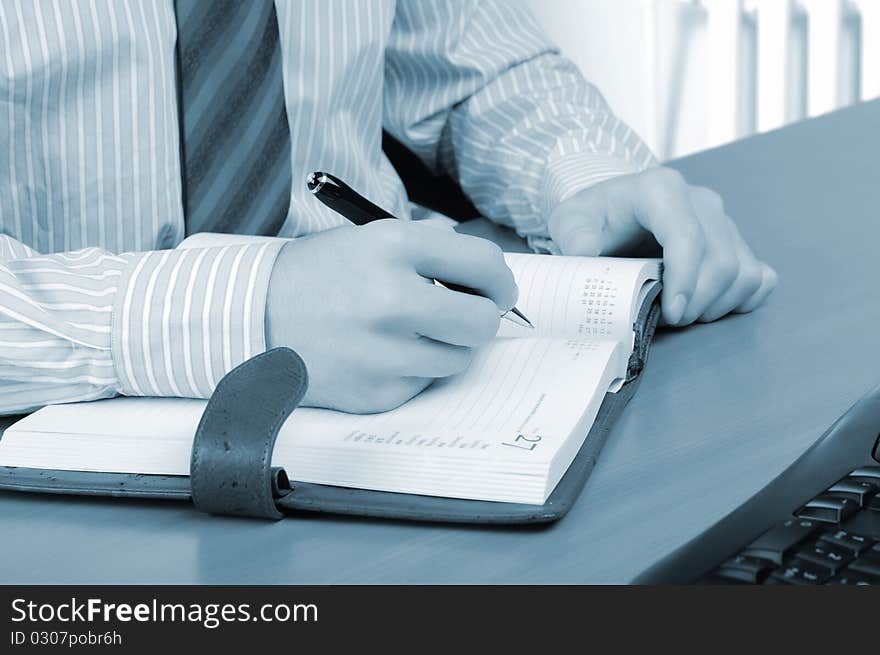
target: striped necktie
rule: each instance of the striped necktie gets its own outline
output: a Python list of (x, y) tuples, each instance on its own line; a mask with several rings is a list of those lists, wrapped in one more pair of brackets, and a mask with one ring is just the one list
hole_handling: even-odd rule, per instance
[(205, 232), (274, 235), (280, 230), (288, 211), (291, 184), (290, 137), (285, 106), (278, 22), (273, 0), (175, 0), (178, 35), (178, 72), (186, 233)]

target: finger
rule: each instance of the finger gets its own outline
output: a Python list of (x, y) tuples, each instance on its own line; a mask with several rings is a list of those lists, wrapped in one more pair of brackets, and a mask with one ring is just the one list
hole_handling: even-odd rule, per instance
[(512, 273), (507, 265), (502, 251), (495, 243), (482, 238), (424, 226), (413, 225), (408, 253), (417, 273), (425, 277), (468, 288), (493, 301), (500, 310), (507, 310), (514, 306), (518, 295), (517, 287)]
[(738, 272), (736, 278), (727, 290), (717, 300), (710, 304), (697, 319), (702, 322), (710, 322), (720, 318), (734, 310), (752, 297), (762, 285), (762, 264), (756, 258), (737, 230), (733, 227), (737, 256), (739, 263)]
[[(739, 276), (740, 264), (734, 226), (729, 218), (715, 208), (707, 208), (696, 201), (706, 243), (706, 249), (700, 268), (697, 285), (693, 296), (681, 320), (681, 324), (691, 324), (729, 291)], [(728, 305), (725, 313), (736, 305)]]
[(442, 378), (457, 375), (465, 371), (470, 365), (474, 352), (472, 348), (452, 345), (435, 341), (426, 337), (421, 337), (415, 344), (413, 355), (407, 367), (414, 371), (410, 375), (426, 378)]
[(558, 246), (562, 255), (595, 257), (605, 254), (614, 243), (604, 195), (598, 187), (593, 192), (582, 197), (581, 201), (576, 203), (571, 202), (560, 205), (548, 218), (548, 231), (552, 239)]
[(765, 263), (761, 262), (762, 283), (756, 292), (748, 299), (734, 310), (738, 313), (747, 313), (752, 311), (765, 302), (767, 298), (778, 285), (778, 275), (774, 269)]
[(498, 306), (487, 298), (465, 294), (434, 285), (426, 288), (419, 295), (419, 310), (416, 314), (418, 322), (412, 325), (412, 331), (436, 341), (459, 346), (478, 347), (486, 344), (494, 338), (498, 330), (500, 319)]
[(663, 249), (664, 270), (662, 298), (663, 314), (666, 323), (674, 325), (680, 322), (696, 290), (699, 272), (704, 253), (705, 239), (702, 226), (688, 196), (688, 188), (680, 174), (669, 169), (658, 169), (652, 176), (643, 176), (639, 192), (632, 197), (634, 215), (638, 222), (654, 236)]
[(401, 339), (389, 340), (385, 349), (388, 354), (385, 364), (381, 369), (383, 373), (406, 378), (442, 378), (458, 374), (466, 370), (471, 361), (473, 350), (467, 347), (453, 345), (436, 341), (426, 337), (419, 337), (411, 339)]
[(640, 173), (620, 176), (597, 184), (574, 195), (559, 203), (550, 214), (547, 221), (549, 235), (562, 254), (578, 256), (603, 256), (646, 257), (655, 256), (659, 249), (652, 235), (634, 218), (631, 203), (620, 204), (620, 188), (635, 189)]

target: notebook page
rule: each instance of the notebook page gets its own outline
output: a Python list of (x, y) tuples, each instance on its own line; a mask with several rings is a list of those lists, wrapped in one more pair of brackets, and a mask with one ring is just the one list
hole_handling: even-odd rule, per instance
[[(538, 339), (501, 339), (478, 354), (468, 372), (435, 384), (402, 407), (382, 414), (360, 415), (299, 407), (281, 430), (274, 452), (274, 464), (285, 466), (295, 480), (381, 488), (415, 489), (418, 479), (430, 481), (432, 472), (454, 469), (461, 462), (479, 462), (491, 482), (491, 463), (500, 465), (503, 471), (541, 472), (570, 438), (572, 429), (588, 412), (591, 423), (609, 382), (609, 371), (619, 358), (620, 346), (610, 341), (584, 342)], [(117, 398), (94, 402), (46, 407), (10, 427), (0, 442), (0, 465), (75, 470), (188, 475), (192, 439), (205, 405), (204, 401), (181, 399)], [(413, 493), (432, 493), (424, 488)]]
[[(647, 279), (659, 279), (659, 260), (647, 259), (567, 257), (514, 253), (506, 253), (505, 257), (517, 281), (520, 294), (516, 305), (535, 324), (538, 335), (564, 338), (613, 339), (631, 346), (633, 316), (639, 291)], [(533, 331), (518, 326), (509, 321), (502, 321), (498, 336), (526, 336)]]
[(207, 402), (194, 399), (117, 397), (113, 399), (45, 407), (17, 422), (6, 431), (0, 441), (0, 466), (16, 466), (65, 470), (176, 475), (188, 475), (188, 463), (193, 437)]
[(156, 440), (168, 439), (176, 440), (186, 433), (193, 421), (197, 424), (205, 405), (204, 401), (190, 399), (139, 397), (119, 397), (115, 399), (47, 406), (19, 420), (7, 432), (13, 435), (19, 431), (31, 431), (53, 434), (67, 434), (76, 433), (111, 437), (138, 443), (145, 439)]
[[(407, 493), (530, 503), (544, 502), (582, 443), (597, 414), (612, 376), (611, 370), (623, 351), (619, 343), (610, 341), (581, 342), (552, 339), (505, 339), (486, 351), (470, 378), (436, 385), (402, 407), (387, 414), (363, 417), (342, 414), (314, 416), (298, 410), (283, 428), (276, 444), (274, 463), (284, 466), (294, 480)], [(504, 371), (504, 363), (514, 361), (513, 371)]]
[[(593, 396), (602, 397), (621, 357), (617, 343), (605, 341), (583, 341), (540, 338), (512, 339), (505, 338), (478, 352), (468, 370), (457, 376), (439, 381), (399, 408), (385, 413), (362, 416), (318, 410), (297, 411), (283, 428), (276, 449), (277, 454), (291, 448), (340, 448), (357, 452), (379, 448), (388, 457), (399, 453), (421, 456), (428, 453), (444, 456), (510, 458), (517, 462), (550, 459), (582, 416), (586, 405)], [(533, 449), (522, 441), (539, 435), (541, 443)], [(518, 456), (523, 444), (532, 455), (526, 461)]]

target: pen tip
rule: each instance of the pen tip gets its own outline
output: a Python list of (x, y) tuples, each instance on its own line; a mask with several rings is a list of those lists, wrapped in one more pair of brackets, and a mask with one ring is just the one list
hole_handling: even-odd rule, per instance
[(508, 311), (520, 319), (520, 320), (516, 322), (524, 327), (527, 327), (534, 330), (534, 326), (528, 318), (519, 310), (515, 306)]

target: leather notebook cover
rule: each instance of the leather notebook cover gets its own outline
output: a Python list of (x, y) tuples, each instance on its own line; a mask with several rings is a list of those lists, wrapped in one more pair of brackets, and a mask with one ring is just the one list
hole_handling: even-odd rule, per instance
[(195, 438), (189, 476), (172, 476), (64, 471), (0, 466), (0, 489), (29, 492), (192, 501), (198, 509), (212, 513), (277, 519), (298, 512), (320, 512), (404, 520), (491, 524), (547, 523), (561, 519), (573, 505), (589, 476), (612, 427), (637, 388), (660, 315), (659, 296), (661, 285), (656, 282), (646, 297), (635, 324), (635, 343), (629, 363), (627, 381), (617, 393), (606, 393), (594, 423), (572, 463), (543, 505), (458, 499), (347, 488), (288, 480), (284, 470), (271, 467), (271, 455), (278, 429), (299, 403), (306, 388), (306, 371), (299, 357), (290, 349), (275, 349), (248, 360), (222, 379), (204, 413)]

